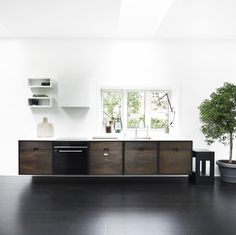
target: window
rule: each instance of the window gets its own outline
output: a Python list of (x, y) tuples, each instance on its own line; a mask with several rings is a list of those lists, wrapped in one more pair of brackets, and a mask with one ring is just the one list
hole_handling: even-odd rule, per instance
[[(167, 97), (164, 98), (164, 96), (167, 93), (165, 92), (160, 92), (155, 91), (151, 92), (151, 100), (150, 98), (151, 106), (150, 114), (151, 124), (151, 129), (163, 129), (168, 124), (169, 116), (169, 109)], [(163, 99), (161, 99), (162, 97), (163, 97)]]
[(127, 92), (127, 128), (144, 128), (145, 126), (145, 96), (144, 92)]
[(114, 121), (118, 118), (122, 119), (123, 129), (133, 129), (137, 128), (142, 129), (147, 126), (154, 130), (159, 130), (164, 129), (169, 122), (169, 116), (170, 108), (168, 102), (168, 98), (166, 94), (170, 95), (170, 91), (160, 90), (113, 90), (108, 89), (104, 90), (101, 90), (102, 104), (102, 111), (103, 123), (105, 127), (110, 121)]
[(104, 126), (108, 124), (109, 124), (110, 121), (112, 121), (117, 118), (122, 118), (121, 109), (122, 111), (122, 92), (109, 90), (102, 90), (102, 106), (103, 120), (103, 124)]

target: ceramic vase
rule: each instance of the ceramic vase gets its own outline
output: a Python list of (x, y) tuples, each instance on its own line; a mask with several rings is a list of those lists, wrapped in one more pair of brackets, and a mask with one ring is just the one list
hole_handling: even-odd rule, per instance
[(38, 124), (38, 137), (53, 137), (54, 133), (54, 129), (52, 124), (50, 123), (48, 123), (48, 121), (47, 117), (44, 117), (43, 120), (43, 122)]

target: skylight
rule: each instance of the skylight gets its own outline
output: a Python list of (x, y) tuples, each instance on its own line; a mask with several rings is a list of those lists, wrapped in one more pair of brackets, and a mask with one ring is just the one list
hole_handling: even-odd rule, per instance
[(118, 36), (131, 37), (154, 36), (157, 29), (160, 24), (164, 18), (168, 10), (174, 1), (175, 0), (122, 0), (120, 14), (118, 29)]

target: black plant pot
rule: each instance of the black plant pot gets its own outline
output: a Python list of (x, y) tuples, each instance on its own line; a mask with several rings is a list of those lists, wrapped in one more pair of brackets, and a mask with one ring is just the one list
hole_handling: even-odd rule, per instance
[(236, 183), (236, 166), (235, 162), (231, 164), (229, 163), (225, 160), (219, 160), (215, 163), (218, 165), (221, 177), (221, 180), (226, 181), (224, 182)]

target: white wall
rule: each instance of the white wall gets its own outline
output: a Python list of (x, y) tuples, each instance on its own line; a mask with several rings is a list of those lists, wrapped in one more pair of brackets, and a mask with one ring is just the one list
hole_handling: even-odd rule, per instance
[[(24, 137), (36, 137), (36, 126), (41, 120), (43, 116), (48, 116), (50, 121), (54, 124), (56, 136), (72, 136), (77, 135), (84, 136), (93, 135), (100, 127), (100, 121), (98, 117), (99, 109), (99, 103), (98, 99), (100, 87), (122, 87), (127, 88), (134, 87), (138, 88), (147, 87), (171, 87), (174, 92), (174, 103), (177, 110), (177, 118), (175, 132), (180, 135), (193, 139), (194, 147), (201, 148), (209, 148), (204, 142), (204, 137), (200, 131), (199, 117), (197, 108), (203, 99), (208, 97), (215, 88), (221, 86), (225, 81), (236, 82), (236, 41), (224, 40), (124, 40), (87, 39), (0, 39), (0, 71), (1, 85), (0, 102), (1, 106), (0, 125), (0, 141), (1, 145), (0, 164), (0, 174), (18, 174), (18, 139)], [(91, 78), (94, 85), (92, 89), (92, 106), (89, 111), (77, 109), (63, 109), (56, 107), (50, 110), (31, 110), (27, 105), (27, 97), (32, 94), (27, 85), (27, 77), (52, 77), (56, 79), (67, 79), (73, 76), (77, 76), (86, 79)], [(218, 143), (211, 146), (212, 150), (216, 151), (216, 159), (228, 157), (228, 148)], [(56, 96), (56, 91), (51, 94)]]

